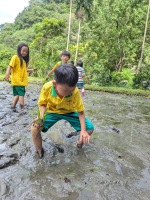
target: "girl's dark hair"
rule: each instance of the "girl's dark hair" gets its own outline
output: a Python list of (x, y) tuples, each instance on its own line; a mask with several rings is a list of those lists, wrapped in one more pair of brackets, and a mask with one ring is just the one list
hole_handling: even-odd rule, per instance
[[(17, 50), (17, 55), (18, 55), (20, 59), (21, 65), (21, 67), (23, 63), (23, 59), (26, 63), (27, 66), (29, 62), (29, 46), (27, 44), (23, 43), (22, 43), (18, 45)], [(28, 54), (24, 57), (21, 56), (21, 50), (23, 46), (24, 48), (24, 46), (28, 48)]]
[(62, 65), (61, 65), (54, 70), (54, 78), (58, 84), (66, 84), (71, 87), (75, 86), (77, 84), (78, 80), (78, 70), (76, 69), (77, 68), (68, 64), (64, 64)]
[(83, 67), (83, 63), (80, 59), (77, 64), (77, 66)]
[(65, 55), (69, 57), (69, 60), (71, 56), (70, 52), (66, 51), (63, 51), (60, 56), (62, 57), (62, 55)]

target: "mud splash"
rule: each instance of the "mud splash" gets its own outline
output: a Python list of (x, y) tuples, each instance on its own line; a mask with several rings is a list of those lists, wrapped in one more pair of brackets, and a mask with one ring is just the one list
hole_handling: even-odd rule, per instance
[(32, 119), (37, 115), (37, 101), (41, 86), (33, 85), (28, 86), (25, 100), (26, 104), (24, 112), (21, 112), (17, 107), (17, 112), (10, 111), (10, 104), (12, 100), (11, 88), (9, 84), (0, 81), (0, 198), (3, 200), (34, 200), (107, 200), (125, 199), (140, 200), (148, 200), (150, 195), (150, 123), (150, 100), (144, 98), (134, 97), (96, 92), (85, 91), (84, 101), (86, 110), (86, 115), (91, 119), (95, 126), (95, 131), (92, 137), (90, 145), (85, 145), (80, 151), (76, 147), (76, 142), (78, 137), (78, 133), (70, 134), (74, 131), (66, 121), (61, 121), (54, 125), (48, 132), (43, 134), (43, 144), (45, 151), (45, 157), (39, 160), (31, 141), (30, 128)]

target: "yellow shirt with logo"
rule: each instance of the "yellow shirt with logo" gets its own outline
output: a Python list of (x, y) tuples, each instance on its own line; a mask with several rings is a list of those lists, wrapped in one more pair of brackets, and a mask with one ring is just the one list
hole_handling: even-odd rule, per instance
[(10, 64), (9, 62), (9, 66), (11, 66), (11, 85), (14, 86), (26, 86), (28, 85), (28, 81), (27, 68), (26, 63), (23, 59), (22, 61), (22, 65), (21, 67), (20, 57), (19, 59), (18, 55), (14, 55), (11, 59)]
[(38, 101), (38, 105), (45, 105), (46, 107), (46, 112), (49, 113), (53, 113), (64, 114), (74, 112), (80, 112), (84, 111), (84, 107), (80, 93), (77, 87), (75, 89), (71, 95), (60, 98), (57, 94), (54, 87), (52, 82), (51, 81), (45, 84), (44, 85), (41, 91), (40, 96)]

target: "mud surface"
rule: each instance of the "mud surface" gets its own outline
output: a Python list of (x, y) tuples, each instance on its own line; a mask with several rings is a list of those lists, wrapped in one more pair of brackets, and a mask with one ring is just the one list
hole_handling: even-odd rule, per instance
[(85, 104), (86, 112), (86, 116), (90, 118), (95, 126), (95, 131), (91, 139), (91, 145), (85, 145), (80, 151), (76, 147), (76, 142), (79, 134), (69, 134), (75, 132), (66, 121), (61, 121), (56, 124), (46, 133), (42, 134), (43, 138), (43, 144), (45, 151), (45, 155), (43, 159), (39, 159), (31, 141), (30, 129), (32, 118), (36, 117), (37, 109), (37, 101), (41, 87), (37, 85), (29, 85), (26, 92), (24, 113), (17, 108), (17, 112), (11, 112), (10, 107), (12, 99), (12, 92), (9, 83), (0, 82), (0, 199), (3, 200), (96, 200), (150, 200), (150, 100), (138, 97), (131, 97), (123, 95), (86, 91), (83, 100)]

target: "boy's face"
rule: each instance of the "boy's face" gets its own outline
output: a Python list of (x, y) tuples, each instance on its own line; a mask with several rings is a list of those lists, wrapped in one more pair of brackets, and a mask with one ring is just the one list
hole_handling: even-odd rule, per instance
[(61, 58), (63, 64), (66, 64), (70, 58), (66, 55), (62, 55)]
[(58, 96), (62, 98), (62, 97), (67, 96), (71, 94), (72, 94), (72, 93), (76, 87), (76, 86), (71, 87), (66, 84), (60, 84), (56, 83), (55, 79), (53, 82), (53, 84), (55, 87), (56, 92)]

